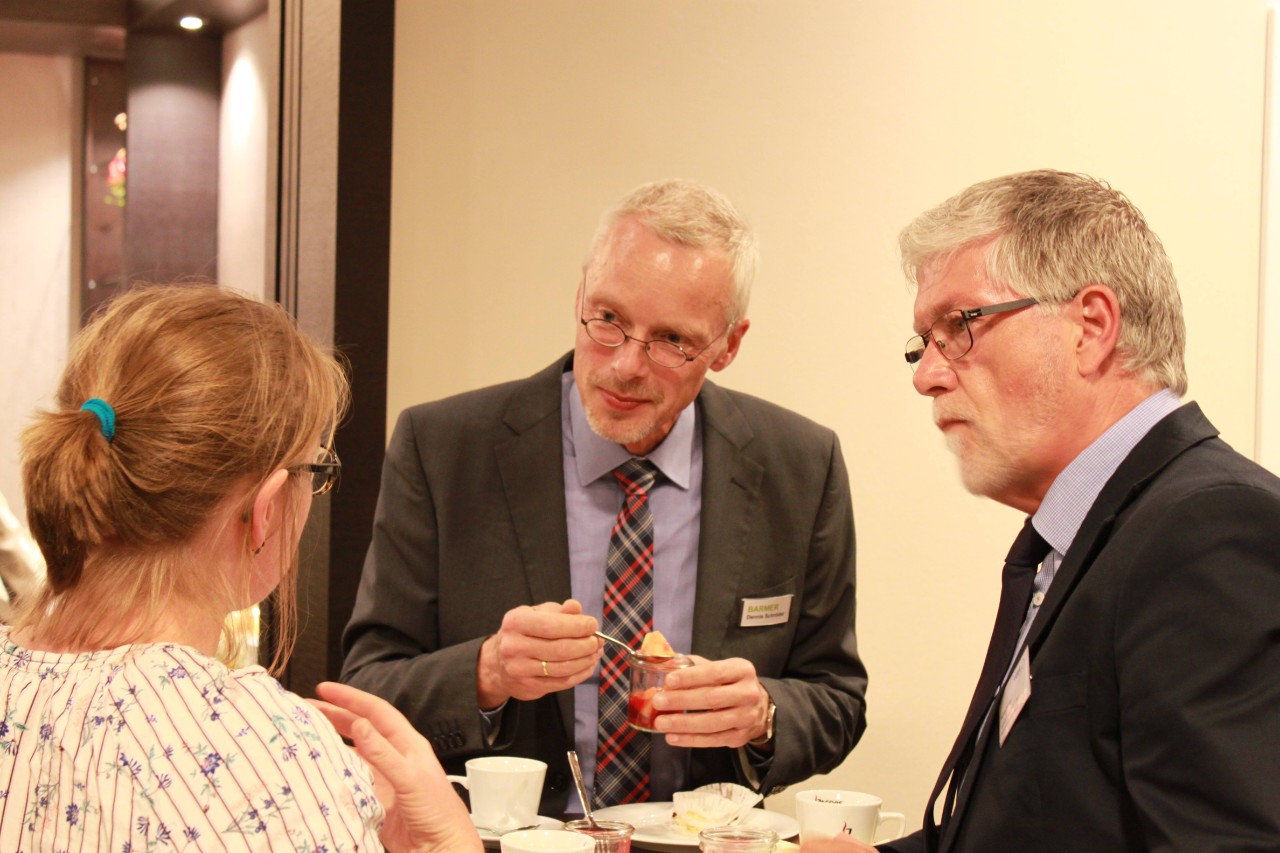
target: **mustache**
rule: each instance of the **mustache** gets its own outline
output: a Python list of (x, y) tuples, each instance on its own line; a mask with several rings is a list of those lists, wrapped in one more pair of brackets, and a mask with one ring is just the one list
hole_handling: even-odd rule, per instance
[(661, 393), (648, 387), (644, 381), (640, 380), (623, 381), (619, 382), (603, 374), (597, 373), (592, 376), (592, 381), (595, 386), (611, 393), (622, 396), (649, 399), (657, 401), (662, 397)]
[(949, 404), (943, 404), (935, 400), (933, 407), (933, 419), (936, 427), (945, 421), (964, 421), (968, 422), (973, 420), (972, 413), (961, 407), (954, 406)]

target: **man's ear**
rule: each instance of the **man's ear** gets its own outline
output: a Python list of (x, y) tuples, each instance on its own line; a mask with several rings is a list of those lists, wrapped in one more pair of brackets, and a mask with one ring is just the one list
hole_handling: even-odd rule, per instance
[(282, 520), (280, 516), (283, 511), (282, 501), (278, 500), (282, 489), (289, 479), (290, 473), (282, 468), (272, 473), (258, 490), (253, 502), (250, 513), (251, 533), (250, 542), (254, 550), (260, 549), (270, 535), (278, 530)]
[(750, 321), (747, 317), (736, 321), (726, 336), (727, 344), (725, 350), (710, 364), (710, 369), (714, 371), (721, 371), (730, 365), (735, 359), (742, 340), (750, 326)]
[(1120, 331), (1121, 318), (1118, 300), (1113, 290), (1105, 284), (1091, 284), (1081, 289), (1072, 301), (1071, 312), (1079, 327), (1079, 336), (1076, 342), (1075, 354), (1081, 375), (1091, 375), (1104, 368), (1115, 351)]

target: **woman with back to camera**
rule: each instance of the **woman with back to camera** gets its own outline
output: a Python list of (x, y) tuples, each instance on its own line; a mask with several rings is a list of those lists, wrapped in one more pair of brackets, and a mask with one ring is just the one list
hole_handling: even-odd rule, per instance
[[(423, 738), (388, 703), (343, 685), (320, 685), (325, 703), (310, 704), (286, 690), (259, 665), (233, 670), (216, 658), (227, 617), (277, 591), (275, 672), (292, 647), (299, 538), (314, 496), (330, 488), (340, 466), (328, 442), (349, 395), (339, 363), (299, 332), (284, 310), (212, 286), (139, 287), (117, 299), (76, 338), (52, 412), (40, 413), (22, 436), (22, 469), (30, 526), (48, 564), (47, 585), (0, 632), (0, 689), (6, 698), (0, 728), (0, 850), (230, 850), (329, 851), (480, 850), (472, 824)], [(374, 771), (343, 743), (334, 725), (354, 741)]]

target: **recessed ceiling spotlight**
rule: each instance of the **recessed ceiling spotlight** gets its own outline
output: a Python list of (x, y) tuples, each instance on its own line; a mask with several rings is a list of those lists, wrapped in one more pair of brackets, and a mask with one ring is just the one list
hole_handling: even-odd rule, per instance
[(205, 20), (197, 16), (185, 16), (180, 19), (179, 24), (182, 28), (193, 31), (201, 29), (205, 24)]

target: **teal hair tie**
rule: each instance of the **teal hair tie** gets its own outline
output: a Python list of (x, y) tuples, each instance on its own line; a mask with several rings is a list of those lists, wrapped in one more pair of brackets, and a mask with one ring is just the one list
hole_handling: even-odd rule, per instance
[(102, 435), (110, 444), (114, 438), (116, 415), (114, 409), (104, 400), (97, 398), (90, 398), (83, 403), (79, 410), (92, 412), (99, 418)]

